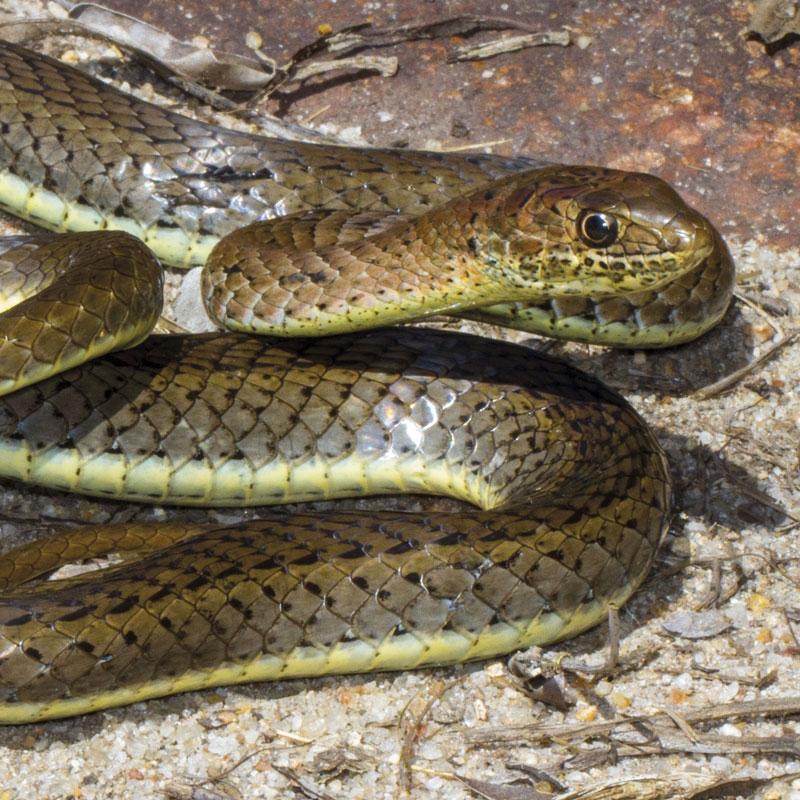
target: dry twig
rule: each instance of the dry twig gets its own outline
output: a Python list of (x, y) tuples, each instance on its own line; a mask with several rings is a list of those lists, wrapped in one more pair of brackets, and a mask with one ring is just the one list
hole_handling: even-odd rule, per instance
[(785, 347), (794, 342), (800, 332), (798, 329), (794, 329), (767, 349), (764, 353), (750, 363), (719, 380), (700, 390), (696, 393), (697, 397), (704, 400), (715, 396), (726, 390), (738, 382), (745, 376), (771, 359)]

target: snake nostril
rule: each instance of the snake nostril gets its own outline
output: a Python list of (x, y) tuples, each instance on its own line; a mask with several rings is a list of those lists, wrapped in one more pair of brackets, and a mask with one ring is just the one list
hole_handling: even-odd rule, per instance
[(695, 252), (699, 260), (707, 255), (712, 248), (713, 240), (709, 225), (700, 214), (691, 213), (680, 216), (671, 227), (675, 243), (671, 248), (678, 252)]
[(678, 252), (684, 252), (692, 249), (695, 237), (693, 228), (680, 228), (676, 227), (672, 232), (671, 241), (668, 240), (671, 250)]

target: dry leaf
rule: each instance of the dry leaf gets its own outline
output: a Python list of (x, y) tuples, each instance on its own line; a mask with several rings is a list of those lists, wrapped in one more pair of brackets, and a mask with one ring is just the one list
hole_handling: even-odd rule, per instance
[(671, 634), (688, 639), (708, 638), (720, 634), (732, 626), (729, 618), (717, 610), (696, 611), (684, 611), (674, 614), (663, 622), (664, 629)]
[(506, 784), (496, 784), (484, 781), (457, 776), (459, 780), (480, 797), (486, 800), (552, 800), (555, 795), (539, 792), (526, 782), (517, 782)]
[(124, 50), (134, 53), (158, 73), (164, 75), (177, 75), (187, 80), (205, 83), (219, 88), (251, 91), (262, 88), (274, 77), (275, 68), (257, 59), (193, 45), (176, 39), (166, 32), (134, 18), (91, 3), (82, 3), (70, 8), (68, 19), (49, 19), (15, 20), (1, 24), (4, 35), (13, 41), (27, 41), (51, 33), (84, 35), (104, 40)]
[(761, 0), (756, 5), (752, 15), (749, 27), (750, 31), (759, 35), (765, 43), (773, 43), (787, 36), (800, 35), (800, 5), (794, 0)]
[(570, 33), (566, 30), (562, 31), (532, 33), (483, 43), (478, 45), (458, 48), (446, 58), (448, 63), (473, 60), (484, 60), (504, 53), (515, 52), (519, 50), (531, 47), (550, 45), (569, 47), (570, 41)]

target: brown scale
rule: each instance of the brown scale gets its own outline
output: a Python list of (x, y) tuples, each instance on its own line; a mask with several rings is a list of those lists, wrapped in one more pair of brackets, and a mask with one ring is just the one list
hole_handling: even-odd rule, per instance
[[(186, 451), (200, 450), (219, 463), (233, 456), (228, 444), (243, 432), (232, 430), (228, 409), (246, 408), (263, 431), (261, 463), (276, 458), (307, 459), (305, 441), (330, 462), (359, 448), (358, 429), (373, 424), (389, 442), (424, 405), (432, 459), (443, 458), (455, 468), (464, 463), (499, 493), (497, 509), (444, 513), (355, 512), (282, 514), (237, 526), (189, 530), (176, 523), (151, 532), (143, 526), (92, 528), (31, 544), (0, 559), (0, 578), (7, 582), (0, 608), (0, 705), (81, 697), (198, 670), (246, 662), (264, 653), (286, 660), (298, 646), (329, 647), (358, 638), (381, 643), (402, 636), (450, 630), (479, 634), (502, 621), (518, 624), (552, 610), (568, 621), (589, 603), (604, 604), (635, 588), (645, 575), (663, 533), (669, 513), (670, 482), (665, 457), (639, 417), (616, 394), (564, 364), (523, 348), (431, 331), (398, 330), (329, 339), (275, 342), (230, 335), (152, 339), (135, 349), (108, 356), (0, 400), (0, 436), (22, 435), (34, 452), (45, 452), (90, 424), (100, 437), (91, 448), (114, 452), (129, 465), (141, 460), (141, 448), (165, 447), (171, 432), (152, 428), (161, 403), (179, 410)], [(135, 560), (70, 580), (13, 588), (64, 563), (111, 551), (135, 551)], [(334, 436), (297, 434), (318, 427), (320, 402), (338, 411)], [(29, 415), (43, 415), (45, 407), (52, 420), (32, 433)], [(105, 396), (120, 385), (121, 375), (130, 389), (110, 403)], [(383, 409), (394, 396), (399, 416), (388, 418)], [(169, 366), (178, 363), (193, 378), (187, 383)], [(292, 410), (284, 417), (270, 413), (277, 405)], [(384, 452), (362, 452), (365, 461)]]
[(90, 353), (100, 354), (121, 347), (134, 345), (148, 336), (162, 311), (163, 279), (161, 267), (147, 248), (132, 236), (118, 232), (97, 232), (90, 234), (41, 234), (26, 238), (25, 242), (6, 250), (0, 257), (0, 299), (23, 291), (27, 294), (35, 288), (38, 293), (0, 313), (0, 393), (31, 383), (55, 370), (64, 370), (85, 360)]
[(57, 61), (5, 42), (0, 42), (0, 90), (3, 94), (0, 121), (9, 125), (0, 147), (0, 168), (7, 168), (29, 182), (54, 190), (66, 201), (91, 207), (104, 216), (129, 216), (147, 228), (158, 225), (182, 226), (220, 236), (255, 220), (315, 208), (381, 211), (405, 210), (413, 214), (461, 194), (465, 184), (478, 184), (536, 164), (532, 159), (452, 155), (380, 149), (364, 149), (289, 142), (222, 129), (175, 114), (125, 94)]
[[(349, 459), (388, 475), (419, 456), (427, 473), (452, 471), (451, 491), (463, 500), (468, 488), (485, 492), (487, 508), (450, 513), (280, 514), (232, 528), (96, 528), (30, 545), (0, 560), (0, 721), (12, 721), (19, 705), (73, 701), (167, 681), (191, 670), (207, 673), (270, 656), (288, 670), (301, 649), (327, 652), (358, 641), (380, 646), (454, 632), (484, 638), (501, 628), (533, 626), (541, 643), (595, 624), (611, 602), (622, 602), (645, 576), (669, 520), (670, 482), (665, 457), (643, 422), (618, 395), (567, 366), (527, 350), (469, 338), (410, 330), (284, 342), (235, 335), (154, 339), (0, 398), (0, 444), (36, 476), (35, 466), (53, 455), (78, 465), (75, 489), (148, 501), (161, 500), (160, 487), (140, 487), (130, 476), (155, 464), (175, 474), (199, 464), (211, 475), (235, 464), (245, 477), (226, 502), (260, 504), (284, 500), (285, 479), (256, 491), (258, 471), (322, 464), (309, 495), (324, 497), (337, 475), (336, 496), (360, 492), (361, 474), (336, 472)], [(546, 167), (491, 186), (489, 182), (535, 166), (533, 161), (286, 143), (212, 127), (133, 99), (58, 62), (0, 43), (0, 119), (8, 130), (0, 142), (0, 168), (55, 193), (69, 208), (134, 219), (146, 230), (176, 227), (217, 237), (257, 219), (323, 208), (343, 213), (281, 220), (257, 236), (275, 248), (272, 277), (262, 273), (249, 243), (238, 234), (218, 246), (229, 270), (219, 282), (241, 312), (301, 318), (313, 309), (370, 311), (378, 300), (452, 298), (484, 285), (518, 288), (546, 257), (555, 273), (592, 276), (597, 268), (619, 275), (644, 259), (661, 261), (682, 245), (676, 219), (712, 254), (667, 289), (569, 307), (572, 314), (602, 306), (606, 317), (639, 316), (673, 319), (715, 302), (733, 273), (728, 256), (706, 221), (684, 206), (672, 190), (652, 177), (584, 167)], [(135, 240), (123, 234), (101, 234), (85, 247), (94, 263), (89, 279), (66, 290), (66, 309), (31, 311), (20, 324), (30, 329), (29, 353), (38, 353), (43, 318), (51, 317), (62, 341), (87, 347), (99, 325), (115, 321), (147, 291), (130, 268)], [(579, 230), (583, 212), (596, 205), (616, 219), (620, 235), (589, 263)], [(64, 563), (118, 550), (135, 559), (76, 579), (25, 584)], [(94, 462), (123, 477), (122, 489), (89, 485)], [(117, 283), (130, 294), (113, 306), (99, 290)], [(515, 247), (522, 272), (505, 270), (501, 255)], [(414, 664), (450, 663), (447, 655), (423, 655)], [(47, 480), (58, 487), (68, 476), (52, 469)], [(203, 502), (202, 486), (179, 501)], [(48, 360), (60, 345), (49, 340), (43, 352)], [(25, 280), (38, 280), (40, 269), (31, 265)], [(481, 272), (466, 252), (484, 260)]]

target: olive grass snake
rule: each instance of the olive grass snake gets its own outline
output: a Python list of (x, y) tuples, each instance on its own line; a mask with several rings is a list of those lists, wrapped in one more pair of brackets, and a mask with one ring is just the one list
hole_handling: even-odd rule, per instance
[[(0, 47), (0, 206), (55, 231), (100, 231), (13, 239), (0, 259), (0, 290), (15, 302), (32, 287), (41, 292), (0, 316), (0, 424), (0, 473), (13, 479), (105, 497), (188, 505), (257, 505), (409, 491), (453, 496), (477, 506), (462, 512), (273, 512), (240, 526), (92, 526), (35, 542), (0, 558), (0, 722), (15, 723), (65, 716), (186, 690), (243, 681), (446, 664), (496, 655), (578, 634), (628, 598), (645, 576), (669, 521), (671, 482), (665, 456), (644, 422), (619, 395), (568, 365), (525, 348), (439, 331), (382, 326), (444, 311), (600, 343), (658, 347), (696, 337), (720, 319), (730, 299), (734, 266), (715, 229), (656, 177), (591, 167), (542, 166), (523, 159), (298, 144), (224, 130), (148, 105), (45, 57), (6, 43)], [(207, 307), (237, 333), (146, 338), (161, 309), (161, 270), (152, 253), (165, 263), (187, 266), (206, 262)], [(111, 552), (137, 554), (120, 564), (67, 580), (27, 582), (68, 563)]]

